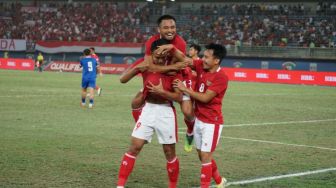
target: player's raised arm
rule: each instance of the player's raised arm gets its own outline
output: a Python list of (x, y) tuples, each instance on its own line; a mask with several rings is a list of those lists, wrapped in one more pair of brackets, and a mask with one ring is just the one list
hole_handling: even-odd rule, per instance
[(124, 71), (120, 77), (120, 82), (122, 83), (126, 83), (138, 74), (148, 69), (148, 63), (142, 59), (140, 59), (132, 64), (130, 68), (128, 68), (125, 72)]

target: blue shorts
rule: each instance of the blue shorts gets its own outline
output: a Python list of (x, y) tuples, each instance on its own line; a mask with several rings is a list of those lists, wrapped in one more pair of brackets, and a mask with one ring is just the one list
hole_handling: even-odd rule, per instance
[(94, 88), (96, 87), (96, 79), (95, 78), (93, 79), (82, 79), (82, 88), (86, 89), (87, 88), (89, 87)]

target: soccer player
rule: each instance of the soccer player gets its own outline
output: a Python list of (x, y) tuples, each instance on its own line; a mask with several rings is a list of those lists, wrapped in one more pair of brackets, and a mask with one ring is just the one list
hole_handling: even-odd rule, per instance
[(37, 67), (39, 72), (42, 72), (43, 68), (44, 67), (42, 67), (44, 62), (44, 58), (41, 52), (39, 52), (37, 58), (37, 63), (36, 61)]
[[(183, 100), (181, 104), (181, 109), (184, 114), (185, 114), (184, 119), (185, 123), (187, 126), (186, 137), (185, 135), (184, 150), (187, 152), (191, 152), (192, 150), (193, 136), (193, 130), (195, 119), (193, 105), (193, 101), (188, 94), (183, 94)], [(196, 84), (196, 79), (197, 75), (196, 72), (189, 67), (186, 67), (183, 72), (184, 81), (183, 82), (187, 87), (193, 90), (195, 90)], [(191, 59), (196, 60), (200, 60), (199, 56), (198, 56), (201, 50), (200, 46), (195, 44), (191, 44), (189, 49), (188, 54)]]
[[(98, 58), (98, 56), (95, 52), (95, 48), (94, 47), (90, 47), (91, 55), (94, 59), (95, 57), (95, 59), (100, 66), (99, 56)], [(102, 88), (97, 85), (96, 84), (95, 90), (97, 90), (98, 97), (99, 96), (101, 96), (102, 90)], [(102, 71), (101, 73), (100, 67), (98, 71), (100, 76), (102, 76)]]
[[(181, 101), (182, 95), (180, 91), (172, 87), (172, 82), (177, 78), (182, 81), (181, 75), (168, 75), (146, 70), (142, 72), (144, 88), (143, 95), (145, 102), (141, 115), (136, 123), (132, 133), (131, 144), (128, 150), (124, 155), (120, 166), (117, 185), (117, 188), (123, 188), (134, 166), (137, 155), (140, 153), (145, 143), (151, 142), (152, 136), (156, 131), (159, 143), (162, 144), (163, 150), (167, 161), (166, 166), (169, 179), (169, 188), (176, 188), (179, 174), (179, 161), (176, 155), (175, 146), (177, 139), (177, 134), (176, 113), (172, 104), (172, 101)], [(155, 64), (164, 65), (166, 60), (165, 56), (157, 58), (154, 54), (152, 57)], [(154, 53), (157, 46), (161, 43), (163, 39), (162, 38), (154, 42), (151, 48)]]
[(216, 163), (213, 158), (213, 154), (219, 141), (224, 121), (222, 113), (222, 101), (228, 86), (228, 78), (226, 75), (224, 70), (220, 66), (221, 61), (226, 55), (226, 49), (222, 45), (216, 44), (210, 44), (206, 46), (202, 60), (194, 60), (189, 64), (197, 71), (197, 92), (187, 87), (179, 80), (174, 80), (174, 87), (179, 89), (183, 93), (187, 94), (195, 100), (195, 112), (196, 118), (194, 128), (194, 138), (197, 151), (202, 164), (200, 181), (201, 185), (201, 188), (209, 188), (212, 177), (215, 181), (218, 187), (223, 187), (226, 181), (224, 177), (221, 177), (218, 171)]
[(87, 90), (89, 87), (89, 97), (90, 99), (89, 104), (89, 108), (93, 108), (94, 102), (94, 89), (96, 86), (96, 79), (97, 69), (99, 69), (99, 65), (96, 60), (96, 59), (91, 56), (90, 53), (91, 55), (90, 49), (85, 49), (83, 52), (85, 57), (80, 60), (80, 66), (83, 68), (82, 73), (82, 86), (81, 103), (80, 103), (82, 107), (85, 107), (86, 102)]
[(189, 57), (193, 59), (194, 60), (198, 60), (200, 59), (199, 54), (201, 51), (201, 46), (200, 46), (196, 44), (191, 44), (188, 52)]
[[(173, 16), (169, 15), (162, 15), (162, 16), (158, 18), (157, 22), (158, 28), (157, 26), (158, 33), (146, 41), (145, 46), (145, 56), (144, 58), (146, 64), (147, 62), (152, 71), (154, 69), (158, 72), (168, 72), (172, 70), (178, 70), (182, 68), (177, 65), (165, 66), (157, 66), (154, 64), (152, 62), (151, 46), (153, 42), (161, 38), (168, 40), (173, 46), (179, 50), (184, 54), (186, 54), (186, 43), (183, 38), (179, 36), (176, 32), (176, 20)], [(142, 97), (141, 91), (136, 94), (136, 96), (132, 102), (132, 114), (136, 122), (141, 113), (141, 107), (144, 103), (140, 100)], [(168, 52), (163, 50), (159, 48), (156, 52), (159, 55), (166, 53)]]

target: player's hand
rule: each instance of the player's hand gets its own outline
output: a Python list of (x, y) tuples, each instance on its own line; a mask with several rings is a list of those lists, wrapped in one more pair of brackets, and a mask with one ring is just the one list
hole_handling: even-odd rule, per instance
[(185, 68), (189, 65), (188, 64), (187, 62), (176, 62), (176, 63), (172, 65), (175, 69), (176, 70), (180, 70)]
[(187, 90), (187, 88), (183, 82), (181, 80), (177, 79), (173, 81), (173, 87), (178, 89), (183, 92)]
[(155, 85), (151, 82), (150, 81), (148, 86), (147, 84), (147, 88), (149, 89), (149, 92), (154, 93), (155, 93), (159, 94), (164, 93), (164, 89), (162, 84), (162, 80), (160, 78), (159, 83), (158, 85)]
[(156, 55), (168, 55), (166, 54), (174, 48), (174, 45), (171, 44), (168, 44), (159, 46), (158, 47), (155, 51)]

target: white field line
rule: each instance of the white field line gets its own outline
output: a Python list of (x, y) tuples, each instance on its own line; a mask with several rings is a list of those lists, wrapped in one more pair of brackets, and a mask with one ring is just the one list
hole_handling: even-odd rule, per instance
[[(0, 94), (0, 98), (18, 98), (35, 97), (51, 97), (55, 96), (60, 97), (66, 97), (79, 96), (81, 95), (79, 91), (78, 94), (56, 94), (58, 93), (50, 94), (30, 94), (14, 95), (3, 95), (1, 96)], [(122, 97), (132, 97), (136, 95), (134, 95), (122, 95)], [(105, 92), (102, 94), (107, 95), (114, 95), (111, 93), (105, 93)]]
[[(242, 185), (254, 183), (258, 182), (269, 181), (274, 180), (287, 178), (304, 176), (309, 175), (323, 173), (332, 171), (336, 171), (336, 168), (326, 168), (328, 169), (323, 169), (311, 171), (307, 171), (298, 173), (290, 174), (275, 176), (271, 176), (254, 179), (245, 180), (230, 182), (226, 183), (226, 187), (230, 186), (231, 185)], [(213, 186), (209, 186), (212, 188), (216, 187), (216, 185), (211, 185)], [(192, 187), (195, 188), (200, 188), (198, 187)]]
[[(275, 125), (292, 124), (301, 124), (310, 123), (325, 122), (329, 122), (336, 121), (336, 119), (322, 119), (318, 120), (309, 120), (295, 121), (277, 122), (273, 122), (257, 123), (239, 124), (226, 125), (224, 124), (223, 128), (234, 127), (251, 126), (258, 126), (271, 125)], [(180, 128), (180, 130), (186, 130), (185, 126), (184, 128)]]
[(305, 145), (297, 144), (293, 144), (278, 142), (262, 140), (251, 139), (243, 138), (232, 137), (222, 136), (222, 138), (238, 140), (248, 141), (264, 143), (273, 144), (284, 145), (289, 146), (300, 147), (304, 147), (318, 149), (334, 151), (336, 151), (336, 148), (331, 148), (315, 146)]
[[(249, 139), (245, 138), (229, 137), (225, 136), (221, 136), (221, 138), (226, 139), (241, 140), (246, 141), (257, 142), (271, 144), (283, 145), (287, 146), (300, 147), (310, 148), (319, 149), (323, 150), (336, 151), (336, 148), (331, 148), (315, 146), (306, 145), (294, 144), (285, 143), (272, 141), (263, 140)], [(177, 133), (185, 135), (185, 132), (180, 131)]]
[[(308, 171), (297, 173), (283, 175), (275, 176), (264, 177), (255, 179), (246, 180), (230, 182), (226, 184), (227, 186), (232, 185), (241, 185), (254, 183), (259, 182), (274, 180), (286, 178), (296, 177), (309, 175), (323, 173), (332, 171), (336, 171), (336, 168), (326, 168), (328, 169), (323, 169), (311, 171)], [(210, 187), (214, 187), (216, 186), (212, 186)]]

